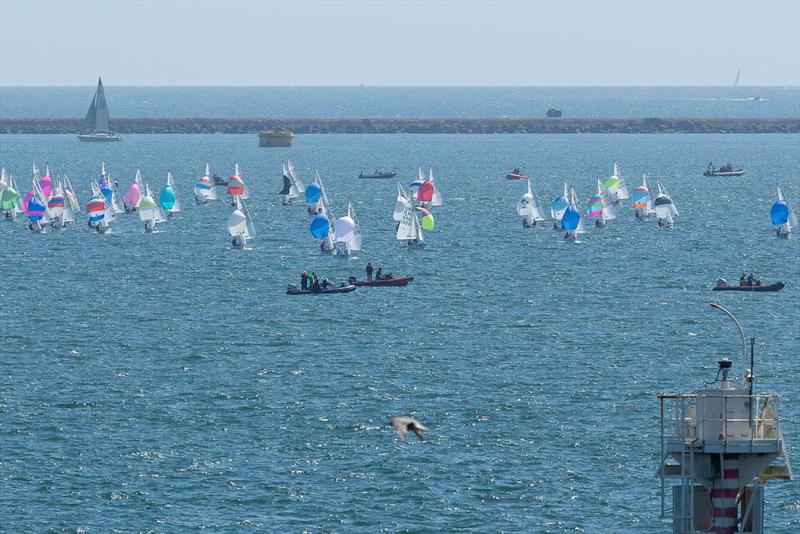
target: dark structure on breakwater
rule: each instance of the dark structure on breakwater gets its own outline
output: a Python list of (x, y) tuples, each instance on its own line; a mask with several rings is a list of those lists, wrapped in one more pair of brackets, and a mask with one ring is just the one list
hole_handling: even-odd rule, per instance
[[(410, 133), (441, 134), (557, 134), (580, 133), (628, 133), (632, 134), (685, 133), (800, 133), (800, 117), (792, 118), (648, 118), (640, 119), (588, 118), (521, 118), (517, 119), (495, 118), (459, 119), (455, 118), (407, 119), (220, 119), (198, 118), (115, 118), (115, 129), (121, 134), (153, 134), (158, 133), (179, 134), (256, 134), (262, 131), (291, 131), (297, 134), (387, 134)], [(80, 130), (82, 119), (0, 119), (0, 134), (76, 134)]]

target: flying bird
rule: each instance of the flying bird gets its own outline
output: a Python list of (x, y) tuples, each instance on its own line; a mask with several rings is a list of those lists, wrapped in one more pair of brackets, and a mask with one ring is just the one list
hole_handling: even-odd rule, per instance
[(424, 433), (428, 429), (416, 420), (412, 418), (404, 416), (395, 416), (390, 418), (390, 422), (394, 427), (402, 439), (406, 439), (409, 432), (414, 432), (420, 440), (424, 440)]

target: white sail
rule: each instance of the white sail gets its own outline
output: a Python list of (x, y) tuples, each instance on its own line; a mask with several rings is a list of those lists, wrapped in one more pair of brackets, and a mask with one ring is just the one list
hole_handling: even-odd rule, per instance
[(794, 229), (798, 228), (798, 220), (790, 204), (785, 200), (784, 196), (780, 187), (778, 185), (777, 190), (777, 194), (778, 200), (786, 203), (788, 207), (789, 215), (787, 221), (788, 229)]
[(546, 220), (545, 213), (541, 206), (541, 202), (533, 187), (532, 183), (532, 179), (529, 179), (528, 182), (529, 191), (533, 197), (532, 208), (532, 217), (534, 221), (540, 222)]
[(517, 211), (518, 215), (528, 218), (532, 223), (533, 219), (533, 194), (532, 187), (528, 179), (527, 189), (527, 193), (523, 194), (521, 198), (517, 204)]
[(613, 209), (613, 205), (609, 198), (608, 192), (607, 191), (600, 180), (597, 180), (598, 190), (598, 195), (600, 198), (603, 205), (603, 209), (602, 218), (604, 221), (616, 219), (615, 209)]
[(625, 200), (630, 199), (630, 194), (626, 183), (623, 175), (616, 162), (614, 164), (614, 174), (619, 180), (619, 184), (618, 189), (616, 193), (616, 198), (619, 200)]
[(673, 218), (679, 216), (677, 208), (674, 202), (668, 192), (665, 186), (659, 181), (657, 184), (660, 195), (662, 193), (668, 196), (671, 200), (670, 204), (670, 214)]
[(397, 186), (398, 190), (396, 203), (393, 212), (393, 219), (399, 222), (403, 219), (405, 210), (411, 205), (407, 197), (405, 192), (398, 181)]
[(113, 211), (117, 214), (125, 212), (123, 205), (119, 200), (119, 194), (115, 184), (111, 178), (109, 173), (106, 168), (104, 161), (101, 164), (101, 175), (106, 183), (106, 186), (112, 191), (110, 204)]
[(733, 84), (734, 87), (739, 86), (740, 82), (740, 68), (737, 68), (737, 70)]
[(440, 192), (438, 186), (435, 181), (433, 176), (432, 167), (429, 171), (429, 180), (433, 186), (434, 189), (431, 200), (430, 205), (434, 207), (443, 206), (443, 197)]
[(302, 195), (305, 191), (305, 185), (299, 177), (293, 164), (290, 160), (287, 160), (287, 170), (289, 171), (289, 175), (293, 182), (298, 192)]
[(245, 217), (246, 234), (244, 234), (247, 239), (253, 239), (256, 237), (256, 233), (254, 223), (249, 211), (239, 196), (235, 196), (234, 199), (235, 210), (240, 211)]
[(416, 232), (414, 226), (414, 208), (410, 205), (405, 208), (402, 214), (402, 217), (397, 228), (396, 235), (396, 240), (411, 240), (416, 238)]
[(655, 213), (654, 207), (653, 202), (654, 204), (654, 198), (653, 192), (647, 180), (646, 175), (643, 175), (643, 186), (647, 188), (649, 197), (648, 203), (647, 207), (645, 211), (646, 214), (651, 214)]

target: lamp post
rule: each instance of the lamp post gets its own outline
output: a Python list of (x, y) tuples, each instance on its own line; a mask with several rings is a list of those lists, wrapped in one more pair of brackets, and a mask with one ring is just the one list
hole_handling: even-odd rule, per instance
[(746, 347), (744, 333), (740, 323), (739, 322), (732, 313), (722, 306), (715, 303), (710, 303), (710, 306), (715, 309), (719, 310), (731, 318), (739, 330), (741, 342), (741, 351), (742, 367), (741, 376), (743, 385), (746, 385)]

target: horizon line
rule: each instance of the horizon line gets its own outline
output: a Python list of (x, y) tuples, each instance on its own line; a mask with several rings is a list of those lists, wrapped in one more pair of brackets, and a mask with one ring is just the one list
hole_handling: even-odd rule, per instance
[[(489, 85), (473, 84), (333, 84), (245, 84), (238, 85), (222, 84), (188, 84), (182, 85), (174, 84), (154, 85), (138, 84), (116, 84), (110, 85), (104, 81), (104, 87), (155, 87), (206, 88), (210, 87), (233, 88), (678, 88), (695, 88), (699, 87), (720, 88), (743, 88), (756, 87), (800, 89), (800, 82), (796, 85), (788, 84), (749, 84), (745, 85), (721, 84), (700, 84), (692, 85), (670, 84), (623, 84), (619, 85), (611, 84), (599, 84), (595, 85), (579, 84), (544, 84), (540, 85), (526, 84), (493, 84)], [(82, 87), (93, 87), (97, 85), (93, 83), (89, 85), (79, 84), (47, 85), (17, 84), (0, 84), (0, 89), (7, 88), (59, 88)]]

